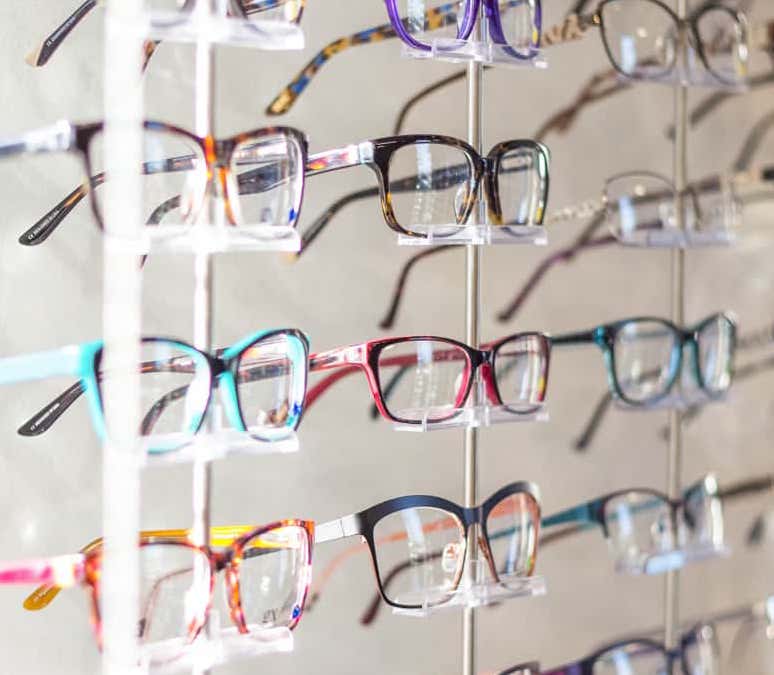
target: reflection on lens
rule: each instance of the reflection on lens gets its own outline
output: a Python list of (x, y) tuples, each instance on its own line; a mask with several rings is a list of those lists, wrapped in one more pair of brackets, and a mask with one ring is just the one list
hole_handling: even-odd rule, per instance
[(463, 568), (466, 542), (462, 525), (456, 516), (436, 508), (421, 507), (405, 509), (389, 515), (378, 522), (374, 528), (374, 538), (378, 571), (385, 595), (395, 604), (407, 606), (417, 606), (427, 602), (441, 602), (457, 588)]
[[(191, 224), (201, 206), (204, 195), (207, 177), (205, 162), (200, 148), (191, 138), (175, 132), (145, 129), (142, 136), (143, 146), (142, 165), (138, 167), (142, 192), (142, 215), (146, 224), (155, 228), (172, 225)], [(106, 190), (101, 186), (104, 181), (104, 133), (98, 133), (93, 137), (88, 149), (88, 156), (92, 173), (95, 203), (104, 222)]]
[(698, 336), (698, 354), (702, 383), (706, 390), (713, 394), (718, 395), (728, 390), (732, 380), (733, 360), (735, 345), (735, 329), (733, 324), (726, 316), (718, 315), (701, 329)]
[(245, 140), (236, 147), (232, 157), (231, 172), (233, 182), (230, 188), (230, 204), (236, 224), (252, 226), (294, 226), (298, 220), (303, 188), (303, 156), (301, 148), (295, 139), (280, 134)]
[(458, 37), (460, 28), (465, 16), (466, 6), (469, 0), (399, 0), (398, 5), (400, 16), (405, 20), (408, 33), (419, 43), (428, 47), (433, 40), (440, 39), (454, 39)]
[(609, 54), (617, 69), (627, 76), (637, 78), (652, 78), (665, 75), (673, 68), (676, 58), (676, 46), (678, 35), (678, 26), (673, 16), (663, 7), (649, 0), (619, 0), (603, 5), (602, 12), (603, 38)]
[(545, 202), (548, 186), (548, 165), (545, 154), (535, 148), (521, 148), (508, 151), (500, 157), (496, 180), (502, 221), (497, 224), (516, 226), (527, 226), (541, 224), (544, 218)]
[(241, 0), (237, 4), (241, 6), (248, 21), (257, 23), (272, 22), (277, 22), (296, 23), (300, 20), (303, 10), (303, 4), (302, 0), (274, 0), (268, 3), (264, 0)]
[(541, 338), (537, 336), (523, 336), (508, 341), (499, 346), (494, 355), (494, 377), (499, 397), (497, 402), (519, 412), (527, 412), (536, 410), (544, 402), (547, 382), (547, 353)]
[(460, 148), (437, 143), (419, 142), (399, 149), (391, 157), (389, 168), (389, 189), (393, 212), (398, 224), (407, 231), (425, 235), (433, 225), (432, 233), (437, 236), (447, 235), (457, 231), (463, 226), (471, 209), (474, 192), (474, 170), (466, 153)]
[(704, 480), (686, 490), (680, 525), (680, 542), (682, 546), (693, 547), (708, 547), (721, 548), (724, 544), (724, 525), (722, 503), (717, 491), (717, 483), (714, 476), (707, 476)]
[(649, 642), (633, 642), (623, 646), (609, 651), (598, 657), (593, 666), (592, 675), (665, 675), (671, 673), (669, 660), (662, 647)]
[(501, 583), (506, 585), (510, 582), (517, 583), (519, 578), (530, 575), (534, 568), (535, 560), (534, 556), (537, 543), (539, 515), (537, 505), (533, 497), (525, 492), (508, 496), (496, 505), (488, 516), (486, 526), (494, 565)]
[(613, 554), (617, 560), (635, 566), (640, 566), (647, 556), (674, 550), (676, 542), (670, 507), (663, 497), (646, 492), (632, 491), (606, 501), (604, 515), (609, 543)]
[(292, 431), (301, 413), (305, 391), (304, 346), (296, 336), (280, 334), (259, 341), (241, 354), (237, 366), (237, 383), (241, 413), (246, 429), (255, 437), (276, 440)]
[(245, 620), (250, 630), (258, 630), (276, 627), (291, 627), (300, 617), (309, 574), (310, 555), (308, 538), (305, 530), (299, 526), (287, 526), (265, 532), (248, 541), (242, 550), (242, 560), (238, 568), (239, 584), (239, 595)]
[[(142, 436), (151, 436), (151, 451), (171, 450), (181, 446), (189, 441), (200, 425), (209, 399), (211, 379), (209, 364), (204, 356), (197, 351), (175, 342), (163, 340), (145, 341), (141, 344), (140, 387), (140, 399), (142, 418), (140, 432)], [(116, 379), (121, 377), (121, 373), (106, 371), (101, 362), (98, 367), (98, 380), (102, 393), (107, 382), (115, 383)]]
[(463, 404), (470, 377), (470, 366), (466, 352), (458, 346), (441, 340), (417, 340), (401, 342), (387, 347), (379, 354), (378, 369), (378, 378), (387, 409), (397, 419), (409, 422), (440, 421), (455, 416)]
[(674, 227), (674, 190), (671, 182), (661, 176), (645, 173), (629, 173), (612, 178), (607, 182), (605, 190), (606, 214), (609, 228), (612, 234), (624, 243), (645, 244), (653, 233), (668, 227)]
[(732, 10), (727, 7), (712, 7), (701, 13), (696, 23), (696, 29), (700, 39), (707, 64), (712, 74), (722, 81), (731, 84), (742, 84), (748, 76), (749, 52), (745, 27), (738, 22)]
[(627, 402), (639, 404), (651, 401), (666, 394), (672, 385), (678, 373), (679, 344), (677, 335), (670, 325), (658, 321), (644, 320), (627, 322), (616, 332), (613, 346), (614, 372), (621, 395)]
[(203, 623), (210, 598), (211, 572), (208, 557), (198, 550), (183, 545), (165, 544), (147, 544), (140, 547), (140, 622), (137, 633), (141, 644), (152, 649), (152, 662), (172, 661), (179, 657), (188, 640), (191, 630), (200, 627)]

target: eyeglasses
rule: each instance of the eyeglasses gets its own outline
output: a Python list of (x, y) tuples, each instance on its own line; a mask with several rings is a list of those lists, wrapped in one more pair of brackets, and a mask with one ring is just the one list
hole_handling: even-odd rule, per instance
[[(545, 227), (555, 226), (563, 222), (588, 218), (588, 222), (570, 245), (550, 254), (540, 262), (516, 295), (497, 315), (498, 322), (511, 320), (537, 288), (549, 271), (559, 264), (573, 262), (583, 252), (620, 244), (639, 246), (699, 245), (730, 242), (743, 207), (758, 202), (770, 202), (774, 197), (770, 189), (774, 182), (774, 165), (750, 166), (747, 162), (753, 158), (743, 149), (744, 166), (732, 174), (710, 176), (694, 182), (682, 193), (687, 227), (684, 232), (675, 229), (674, 204), (677, 196), (672, 182), (666, 177), (647, 172), (630, 172), (613, 177), (606, 182), (602, 199), (590, 200), (548, 214), (543, 221)], [(408, 259), (400, 270), (388, 308), (379, 324), (382, 329), (391, 328), (395, 323), (411, 270), (421, 261), (455, 247), (438, 246), (426, 249)], [(760, 139), (764, 131), (774, 127), (774, 116), (770, 116), (765, 127), (756, 126), (749, 140)], [(594, 236), (603, 225), (607, 225), (610, 235)]]
[(607, 368), (610, 390), (616, 398), (631, 406), (653, 405), (666, 398), (680, 378), (683, 365), (683, 353), (686, 348), (691, 349), (691, 372), (698, 388), (710, 398), (718, 398), (726, 392), (731, 384), (735, 347), (736, 329), (734, 320), (728, 314), (716, 314), (689, 328), (680, 328), (665, 320), (646, 318), (624, 320), (579, 333), (551, 337), (552, 346), (594, 343), (602, 350)]
[[(772, 490), (774, 485), (774, 476), (767, 475), (754, 477), (717, 489), (717, 496), (724, 506), (743, 498), (750, 498)], [(598, 526), (597, 522), (580, 517), (572, 523), (569, 518), (560, 528), (551, 522), (557, 516), (551, 516), (542, 521), (539, 543), (542, 549), (561, 540), (574, 536)], [(363, 550), (358, 547), (353, 547), (340, 553), (316, 577), (316, 582), (309, 599), (307, 609), (311, 609), (319, 600), (328, 581), (347, 559)], [(405, 558), (389, 569), (382, 569), (383, 588), (387, 589), (392, 583), (394, 579), (406, 573), (412, 564), (410, 559)], [(361, 625), (371, 625), (377, 617), (380, 607), (381, 596), (378, 592), (371, 600), (360, 618)], [(703, 490), (709, 493), (715, 488), (711, 477), (697, 483), (686, 491), (684, 501), (694, 503), (698, 496)], [(512, 534), (511, 529), (506, 527), (499, 530), (490, 529), (489, 536), (491, 540), (507, 540)], [(656, 515), (661, 502), (650, 498), (646, 506), (650, 513)], [(440, 548), (427, 555), (435, 559), (440, 559), (443, 552)], [(585, 506), (579, 506), (576, 511), (586, 513)], [(754, 527), (759, 528), (757, 519)], [(570, 509), (566, 513), (570, 513), (576, 509)], [(452, 526), (450, 521), (446, 526)]]
[[(211, 546), (199, 546), (193, 542), (189, 531), (142, 532), (139, 539), (140, 617), (138, 632), (142, 660), (148, 665), (168, 665), (182, 658), (205, 626), (213, 599), (216, 576), (223, 571), (231, 620), (240, 634), (258, 633), (273, 628), (294, 628), (301, 619), (311, 578), (312, 551), (314, 543), (314, 523), (300, 520), (286, 520), (259, 527), (211, 528)], [(91, 621), (97, 643), (102, 646), (101, 601), (102, 539), (88, 544), (79, 554), (0, 565), (0, 584), (42, 584), (24, 601), (24, 608), (35, 611), (45, 608), (63, 588), (82, 584), (91, 595)]]
[[(201, 138), (179, 128), (158, 122), (145, 121), (142, 132), (143, 162), (141, 166), (143, 207), (149, 232), (158, 238), (179, 236), (196, 222), (203, 210), (207, 195), (213, 194), (224, 198), (226, 220), (231, 225), (261, 225), (255, 237), (285, 237), (285, 228), (295, 226), (301, 207), (307, 151), (306, 139), (300, 131), (285, 127), (259, 129), (225, 139)], [(102, 123), (78, 125), (61, 122), (51, 128), (43, 129), (0, 143), (0, 157), (23, 153), (70, 151), (80, 154), (84, 162), (86, 181), (68, 195), (20, 237), (19, 242), (30, 246), (44, 242), (88, 193), (97, 225), (104, 229), (103, 210), (104, 194), (97, 189), (107, 178), (102, 170), (104, 151), (104, 129)], [(237, 170), (250, 168), (239, 177), (234, 177)]]
[[(255, 333), (215, 355), (207, 354), (181, 341), (162, 338), (143, 338), (141, 343), (140, 394), (142, 410), (147, 411), (139, 429), (150, 453), (161, 453), (178, 449), (191, 442), (201, 428), (212, 403), (212, 391), (217, 388), (228, 420), (233, 428), (261, 441), (277, 441), (285, 439), (298, 427), (303, 410), (307, 379), (308, 339), (298, 330), (284, 329)], [(89, 402), (93, 424), (100, 437), (106, 436), (102, 394), (105, 383), (121, 376), (103, 369), (103, 342), (98, 341), (41, 353), (0, 359), (0, 383), (4, 384), (60, 376), (74, 376), (79, 380), (19, 428), (20, 435), (36, 436), (45, 432), (84, 392)]]
[[(301, 20), (306, 0), (228, 0), (228, 12), (230, 16), (246, 19), (249, 23), (254, 20), (265, 22), (281, 22), (298, 24)], [(86, 0), (32, 52), (25, 59), (30, 65), (39, 67), (45, 65), (75, 27), (99, 4), (99, 0)], [(148, 0), (145, 5), (149, 11), (162, 11), (167, 14), (172, 11), (180, 15), (180, 22), (195, 9), (197, 0)], [(145, 68), (158, 46), (159, 41), (146, 41), (144, 46), (145, 54)]]
[(496, 44), (506, 46), (509, 56), (522, 60), (534, 58), (539, 46), (542, 23), (542, 9), (540, 0), (433, 0), (385, 0), (391, 23), (399, 38), (411, 47), (424, 51), (432, 51), (432, 41), (437, 38), (449, 38), (464, 41), (469, 39), (478, 20), (483, 5), (486, 18), (486, 29), (491, 40)]
[[(538, 488), (530, 483), (518, 482), (502, 488), (476, 508), (465, 508), (441, 498), (428, 496), (408, 496), (387, 501), (355, 514), (317, 526), (315, 544), (360, 535), (371, 555), (381, 598), (391, 606), (408, 610), (447, 603), (460, 586), (468, 554), (469, 535), (472, 528), (478, 527), (478, 544), (494, 581), (503, 587), (522, 586), (524, 579), (532, 575), (535, 567), (540, 524), (540, 510)], [(391, 577), (388, 589), (384, 574), (406, 560), (410, 561), (401, 574)], [(493, 541), (488, 533), (510, 527), (511, 537)], [(441, 551), (443, 555), (433, 555), (434, 551)]]
[(672, 500), (658, 491), (638, 489), (618, 491), (543, 519), (542, 524), (547, 533), (550, 527), (570, 525), (599, 526), (609, 543), (619, 571), (654, 574), (682, 565), (684, 561), (682, 554), (699, 558), (717, 554), (723, 548), (724, 536), (722, 503), (714, 476), (710, 475), (685, 490), (683, 499)]
[(550, 157), (547, 147), (529, 140), (506, 141), (494, 146), (486, 157), (480, 155), (468, 144), (455, 138), (433, 135), (407, 135), (376, 140), (361, 144), (356, 152), (352, 148), (347, 152), (352, 159), (345, 163), (335, 159), (348, 151), (336, 150), (310, 157), (309, 171), (320, 172), (362, 164), (368, 166), (376, 173), (378, 188), (361, 190), (341, 197), (307, 228), (302, 235), (302, 251), (311, 244), (337, 213), (347, 205), (367, 198), (380, 197), (382, 213), (389, 227), (400, 234), (416, 237), (448, 237), (463, 229), (479, 200), (479, 188), (483, 187), (489, 224), (500, 226), (538, 226), (542, 224), (548, 198)]
[[(195, 222), (209, 193), (223, 195), (227, 219), (230, 225), (260, 225), (255, 238), (282, 237), (287, 227), (294, 227), (299, 219), (306, 177), (361, 165), (370, 167), (377, 176), (378, 188), (367, 195), (380, 195), (384, 218), (391, 228), (410, 237), (449, 236), (463, 228), (477, 202), (479, 186), (483, 183), (490, 222), (497, 225), (539, 225), (544, 215), (548, 191), (548, 151), (544, 146), (528, 141), (507, 141), (496, 146), (485, 159), (464, 141), (436, 135), (388, 137), (308, 156), (306, 139), (298, 130), (282, 127), (259, 130), (220, 141), (201, 139), (175, 127), (154, 122), (144, 123), (143, 203), (147, 223), (154, 238), (177, 237)], [(105, 180), (104, 173), (93, 173), (102, 160), (102, 124), (74, 127), (64, 123), (54, 129), (35, 132), (0, 145), (0, 156), (27, 151), (78, 149), (84, 154), (88, 178), (20, 237), (20, 243), (33, 246), (45, 240), (89, 191), (97, 222), (102, 227), (102, 206), (98, 188)], [(304, 234), (308, 245), (338, 209), (332, 209)], [(216, 161), (205, 160), (206, 143), (216, 143)]]
[(486, 397), (492, 405), (504, 407), (515, 414), (527, 414), (538, 410), (545, 399), (550, 355), (549, 339), (544, 335), (536, 333), (519, 333), (488, 344), (480, 350), (447, 338), (421, 336), (381, 339), (315, 354), (310, 357), (310, 372), (335, 371), (310, 388), (306, 401), (307, 408), (337, 381), (359, 369), (365, 373), (373, 399), (383, 417), (391, 421), (409, 425), (438, 424), (458, 416), (465, 408), (478, 373), (483, 381)]
[[(590, 446), (606, 415), (613, 402), (613, 395), (608, 391), (603, 394), (593, 409), (591, 416), (573, 445), (574, 449), (578, 451), (585, 451)], [(750, 378), (774, 370), (774, 357), (764, 357), (764, 358), (740, 365), (734, 364), (733, 379), (735, 385)], [(768, 327), (759, 331), (739, 337), (736, 341), (736, 352), (739, 353), (772, 343), (772, 328)], [(682, 413), (682, 421), (685, 426), (698, 416), (710, 400), (700, 400), (689, 404)], [(668, 428), (661, 428), (660, 436), (663, 440), (668, 440)]]
[(662, 643), (646, 638), (625, 640), (606, 645), (582, 660), (549, 670), (540, 670), (539, 664), (530, 664), (518, 666), (502, 671), (499, 675), (574, 675), (579, 674), (608, 675), (654, 675), (664, 673), (677, 673), (677, 666), (683, 675), (718, 675), (720, 666), (720, 654), (718, 642), (714, 627), (709, 624), (702, 624), (682, 636), (679, 648), (669, 649)]

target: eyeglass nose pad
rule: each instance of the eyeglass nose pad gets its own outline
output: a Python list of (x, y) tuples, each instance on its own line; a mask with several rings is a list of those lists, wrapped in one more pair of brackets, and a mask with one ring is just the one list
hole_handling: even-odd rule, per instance
[(462, 224), (467, 210), (469, 206), (470, 196), (469, 198), (470, 191), (467, 182), (464, 182), (459, 185), (455, 193), (454, 200), (454, 213), (457, 224)]
[(487, 541), (482, 534), (479, 534), (478, 538), (478, 546), (479, 550), (483, 555), (486, 561), (493, 579), (499, 579), (499, 574), (497, 570)]
[[(195, 221), (203, 206), (205, 197), (201, 188), (202, 184), (206, 184), (206, 178), (202, 177), (203, 168), (195, 164), (193, 170), (185, 172), (184, 184), (179, 198), (180, 222), (185, 223), (189, 223)], [(163, 215), (161, 219), (163, 222)]]
[(662, 513), (650, 528), (651, 540), (653, 544), (654, 552), (658, 553), (667, 552), (675, 549), (676, 543), (675, 538), (677, 523), (673, 523), (671, 514), (666, 513)]
[(464, 556), (464, 545), (459, 542), (449, 542), (444, 547), (442, 552), (441, 563), (444, 573), (449, 574), (457, 574), (460, 570)]

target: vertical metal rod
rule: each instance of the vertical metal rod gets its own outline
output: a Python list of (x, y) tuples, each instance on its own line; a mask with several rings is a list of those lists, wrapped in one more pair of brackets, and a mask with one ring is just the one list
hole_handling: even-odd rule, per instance
[(104, 372), (112, 374), (103, 381), (107, 436), (103, 451), (102, 486), (103, 501), (102, 528), (104, 540), (101, 586), (101, 612), (103, 635), (102, 674), (107, 675), (126, 675), (137, 673), (140, 655), (137, 637), (139, 614), (139, 558), (136, 536), (140, 526), (140, 471), (137, 433), (140, 419), (139, 379), (141, 310), (141, 277), (135, 254), (123, 243), (137, 236), (142, 222), (142, 184), (138, 169), (143, 162), (141, 121), (143, 116), (143, 90), (138, 75), (141, 71), (141, 39), (137, 32), (126, 28), (138, 25), (143, 0), (127, 0), (108, 5), (105, 24), (104, 95), (105, 116), (104, 167), (108, 179), (103, 188), (106, 200), (105, 214), (107, 235), (103, 240), (103, 331), (105, 346)]
[[(481, 259), (480, 246), (471, 246), (466, 247), (466, 294), (465, 333), (467, 344), (478, 347), (480, 341), (480, 267)], [(483, 64), (472, 61), (467, 68), (468, 98), (468, 142), (481, 154), (483, 144), (482, 103), (483, 99), (482, 86)], [(478, 498), (478, 429), (469, 427), (465, 430), (464, 443), (464, 505), (475, 506)], [(466, 607), (463, 611), (463, 675), (476, 675), (476, 617), (474, 608)], [(467, 546), (468, 561), (477, 561), (477, 541), (475, 533), (470, 531)], [(473, 39), (482, 40), (483, 7), (479, 17)], [(474, 209), (474, 223), (482, 223), (481, 209)], [(479, 188), (479, 205), (482, 196)]]
[[(213, 137), (216, 132), (215, 110), (216, 66), (215, 46), (205, 36), (196, 42), (196, 58), (195, 123), (196, 133), (203, 137)], [(213, 267), (212, 254), (205, 252), (196, 252), (194, 262), (194, 278), (193, 341), (196, 348), (209, 352), (213, 348)], [(194, 541), (201, 545), (208, 545), (210, 540), (211, 516), (212, 469), (210, 461), (198, 459), (193, 463), (192, 478), (193, 524), (192, 531)], [(209, 227), (215, 225), (218, 220), (217, 172), (214, 172), (201, 222), (197, 223), (195, 227)], [(223, 11), (222, 0), (200, 0), (197, 10), (214, 17)], [(210, 670), (194, 663), (193, 675), (209, 675)], [(202, 432), (212, 431), (212, 420), (207, 418), (203, 426)], [(207, 637), (212, 638), (209, 622), (206, 628)]]
[[(685, 191), (688, 183), (687, 168), (688, 134), (688, 89), (681, 78), (675, 87), (674, 120), (675, 135), (674, 152), (675, 216), (677, 228), (685, 232)], [(669, 414), (669, 439), (667, 477), (667, 493), (672, 499), (680, 498), (682, 490), (682, 462), (683, 456), (682, 411), (672, 410)], [(678, 569), (667, 573), (664, 588), (664, 619), (665, 643), (668, 648), (675, 648), (679, 645), (680, 607), (680, 575)], [(685, 324), (685, 252), (682, 248), (671, 251), (671, 320), (680, 326)], [(682, 70), (687, 76), (687, 37), (681, 30), (680, 56)], [(676, 0), (676, 13), (682, 20), (688, 14), (688, 0)]]

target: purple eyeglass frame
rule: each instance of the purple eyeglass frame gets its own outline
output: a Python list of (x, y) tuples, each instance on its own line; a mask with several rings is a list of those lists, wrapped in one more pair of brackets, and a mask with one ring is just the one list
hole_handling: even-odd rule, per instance
[[(508, 45), (502, 25), (500, 9), (501, 0), (465, 0), (465, 9), (463, 22), (458, 30), (457, 40), (468, 40), (471, 35), (483, 2), (489, 33), (496, 44)], [(398, 0), (384, 0), (390, 20), (398, 36), (411, 47), (424, 51), (432, 51), (431, 45), (420, 42), (413, 37), (407, 29), (405, 20), (401, 18), (398, 6)], [(540, 36), (542, 32), (542, 7), (541, 0), (505, 0), (504, 5), (511, 7), (521, 4), (530, 4), (534, 9), (533, 36), (537, 37), (530, 42), (530, 54), (519, 54), (514, 51), (513, 55), (517, 58), (528, 60), (534, 57), (537, 49), (540, 45)], [(442, 18), (449, 11), (449, 7), (457, 3), (453, 0), (435, 9)]]

